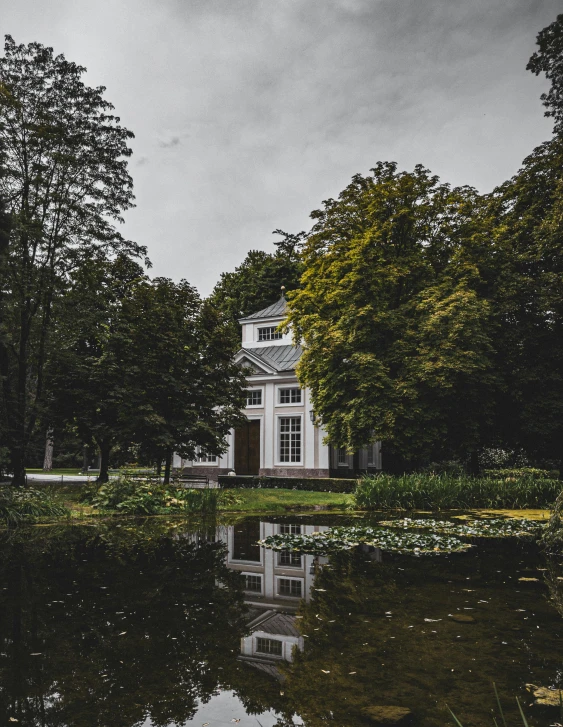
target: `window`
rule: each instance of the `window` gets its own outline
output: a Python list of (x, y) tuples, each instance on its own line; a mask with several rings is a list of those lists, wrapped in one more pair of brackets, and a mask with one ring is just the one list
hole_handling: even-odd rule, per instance
[(283, 523), (279, 525), (279, 534), (294, 534), (301, 535), (301, 525), (297, 524), (291, 524)]
[(260, 575), (245, 575), (245, 586), (243, 590), (252, 592), (261, 593), (262, 589), (262, 583)]
[(279, 417), (279, 461), (283, 463), (288, 462), (301, 462), (301, 417)]
[(278, 656), (282, 656), (282, 641), (272, 639), (262, 638), (257, 638), (256, 643), (256, 652)]
[(368, 455), (368, 466), (377, 467), (378, 465), (378, 444), (374, 442), (374, 443), (369, 444), (367, 449)]
[(300, 580), (283, 578), (278, 578), (278, 591), (281, 596), (301, 597), (302, 593), (302, 585)]
[(295, 552), (284, 550), (279, 553), (278, 558), (278, 565), (281, 566), (297, 567), (301, 568), (301, 555)]
[(266, 327), (258, 328), (258, 341), (262, 341), (279, 340), (283, 338), (282, 333), (278, 332), (276, 326)]
[(206, 454), (202, 454), (198, 449), (198, 454), (195, 461), (198, 462), (212, 463), (216, 463), (217, 461), (217, 457), (216, 455)]
[(302, 401), (302, 393), (300, 388), (280, 388), (279, 391), (279, 404), (300, 404)]
[(348, 466), (347, 455), (346, 449), (344, 448), (338, 448), (337, 453), (337, 465), (340, 467)]
[(247, 401), (246, 403), (247, 407), (254, 406), (262, 406), (262, 389), (254, 389), (252, 390), (247, 390), (246, 395)]

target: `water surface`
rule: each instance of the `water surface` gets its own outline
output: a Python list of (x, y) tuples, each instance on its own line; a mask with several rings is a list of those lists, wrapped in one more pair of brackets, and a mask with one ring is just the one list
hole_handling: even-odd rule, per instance
[(445, 704), (452, 708), (465, 726), (492, 725), (495, 681), (513, 725), (517, 723), (513, 696), (523, 699), (531, 727), (561, 722), (557, 709), (534, 706), (525, 685), (556, 686), (562, 681), (563, 623), (556, 603), (563, 604), (563, 572), (557, 562), (547, 560), (530, 541), (481, 539), (469, 553), (433, 557), (395, 556), (360, 550), (323, 557), (269, 551), (259, 547), (256, 540), (278, 532), (312, 532), (346, 520), (318, 514), (313, 517), (248, 518), (231, 525), (198, 525), (162, 519), (81, 526), (31, 527), (0, 535), (0, 725), (67, 727), (162, 727), (188, 725), (273, 727), (371, 724), (366, 715), (371, 706), (401, 706), (413, 710), (413, 725), (433, 727), (451, 724)]

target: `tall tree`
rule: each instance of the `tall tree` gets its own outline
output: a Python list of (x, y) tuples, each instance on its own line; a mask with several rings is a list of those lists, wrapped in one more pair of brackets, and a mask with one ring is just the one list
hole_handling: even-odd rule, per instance
[(5, 274), (0, 281), (0, 319), (4, 322), (0, 345), (0, 375), (2, 379), (2, 414), (6, 442), (10, 452), (14, 484), (23, 484), (26, 448), (37, 421), (45, 393), (44, 371), (53, 319), (53, 303), (64, 287), (70, 269), (93, 256), (95, 248), (135, 255), (144, 254), (144, 249), (123, 239), (113, 225), (133, 203), (132, 181), (127, 169), (132, 133), (119, 125), (119, 118), (112, 114), (113, 106), (103, 97), (104, 87), (90, 88), (83, 83), (84, 68), (66, 60), (62, 55), (55, 56), (52, 49), (36, 43), (18, 46), (10, 36), (5, 36), (5, 54), (0, 60), (0, 146), (4, 152), (3, 173), (0, 179), (0, 195), (5, 199), (11, 222)]
[(138, 265), (123, 255), (114, 260), (77, 271), (72, 289), (66, 296), (50, 368), (50, 384), (54, 393), (51, 409), (63, 422), (71, 422), (81, 434), (83, 441), (95, 441), (101, 452), (100, 481), (107, 481), (110, 455), (113, 446), (140, 445), (143, 452), (166, 461), (165, 479), (169, 480), (171, 458), (174, 451), (192, 460), (200, 453), (217, 455), (226, 450), (225, 437), (231, 428), (239, 423), (244, 402), (244, 375), (232, 360), (235, 350), (224, 333), (229, 323), (210, 303), (202, 303), (196, 290), (185, 281), (176, 284), (165, 278), (148, 279)]
[[(412, 467), (430, 459), (476, 452), (491, 416), (492, 393), (496, 384), (492, 370), (492, 317), (478, 263), (481, 234), (474, 212), (481, 203), (474, 189), (451, 189), (419, 165), (413, 172), (398, 172), (394, 163), (379, 163), (367, 178), (357, 174), (337, 200), (331, 199), (311, 215), (316, 221), (302, 253), (305, 266), (301, 288), (289, 296), (289, 319), (297, 338), (306, 344), (298, 369), (300, 381), (311, 388), (314, 406), (332, 443), (353, 450), (375, 439), (382, 440), (387, 466)], [(466, 252), (463, 241), (473, 241)]]
[(538, 50), (532, 55), (526, 68), (537, 75), (543, 72), (551, 83), (550, 92), (542, 94), (541, 99), (546, 109), (545, 115), (554, 119), (554, 130), (556, 134), (563, 134), (563, 14), (559, 14), (555, 21), (541, 31), (537, 37)]
[(177, 284), (166, 278), (157, 278), (150, 282), (145, 280), (137, 282), (129, 300), (124, 301), (122, 319), (130, 335), (119, 338), (125, 345), (120, 357), (131, 362), (124, 369), (124, 386), (131, 394), (124, 403), (125, 415), (133, 432), (133, 437), (145, 450), (165, 458), (165, 483), (169, 480), (172, 455), (176, 452), (189, 460), (201, 455), (219, 455), (226, 450), (226, 437), (230, 429), (241, 422), (240, 411), (245, 401), (243, 372), (232, 361), (237, 346), (232, 345), (228, 335), (229, 321), (210, 301), (202, 302), (195, 289), (184, 280)]
[(275, 253), (253, 250), (248, 253), (244, 261), (232, 272), (222, 274), (210, 297), (215, 306), (225, 313), (231, 322), (231, 339), (240, 343), (240, 328), (236, 322), (244, 316), (262, 309), (276, 302), (280, 296), (280, 290), (283, 285), (289, 291), (298, 287), (301, 274), (303, 269), (299, 255), (306, 233), (289, 234), (277, 229), (274, 234), (282, 235), (282, 239), (276, 243), (277, 249)]

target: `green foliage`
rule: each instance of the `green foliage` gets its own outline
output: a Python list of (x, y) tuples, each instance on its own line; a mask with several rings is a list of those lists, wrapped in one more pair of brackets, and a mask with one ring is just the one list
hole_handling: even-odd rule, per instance
[(546, 109), (545, 115), (554, 119), (554, 132), (561, 134), (563, 130), (563, 14), (559, 14), (555, 21), (541, 31), (537, 37), (538, 50), (530, 58), (527, 68), (536, 75), (543, 73), (551, 83), (551, 87), (548, 93), (542, 94), (541, 99)]
[(84, 263), (90, 264), (100, 250), (106, 255), (118, 253), (128, 256), (143, 256), (145, 249), (122, 238), (114, 225), (122, 221), (122, 213), (133, 206), (133, 188), (127, 165), (131, 150), (127, 144), (134, 135), (119, 124), (119, 118), (113, 115), (113, 107), (103, 96), (105, 87), (87, 87), (82, 79), (86, 70), (38, 43), (18, 46), (10, 36), (6, 36), (3, 56), (0, 60), (0, 145), (2, 152), (0, 182), (0, 198), (6, 201), (8, 220), (8, 246), (0, 244), (0, 373), (3, 381), (0, 397), (0, 416), (3, 438), (10, 450), (12, 473), (17, 484), (23, 485), (26, 449), (42, 411), (46, 393), (44, 369), (52, 346), (51, 334), (56, 325), (53, 307), (66, 288), (69, 271)]
[(48, 491), (29, 488), (0, 487), (0, 521), (8, 525), (17, 525), (23, 522), (35, 520), (39, 518), (62, 517), (70, 515), (70, 511)]
[[(383, 441), (383, 454), (388, 466), (395, 455), (414, 465), (464, 455), (477, 447), (490, 418), (494, 390), (492, 310), (484, 294), (479, 260), (484, 242), (478, 210), (481, 202), (474, 189), (452, 189), (419, 165), (411, 172), (399, 172), (394, 163), (378, 163), (369, 176), (356, 175), (337, 200), (331, 199), (311, 215), (317, 221), (303, 248), (304, 271), (301, 288), (289, 296), (289, 316), (297, 340), (305, 342), (305, 349), (298, 368), (299, 382), (311, 388), (313, 404), (332, 444), (354, 450), (374, 440)], [(463, 243), (471, 239), (471, 248)]]
[(382, 474), (374, 477), (366, 477), (359, 481), (355, 494), (355, 503), (358, 508), (369, 510), (388, 509), (425, 510), (484, 508), (549, 508), (556, 499), (561, 490), (560, 480), (550, 479), (536, 479), (532, 477), (511, 478), (478, 477), (416, 474), (397, 476)]
[(349, 479), (329, 478), (274, 477), (244, 476), (236, 476), (220, 475), (218, 478), (220, 487), (226, 489), (230, 488), (247, 489), (283, 489), (322, 492), (352, 493), (356, 486), (356, 480)]
[(389, 528), (360, 526), (358, 527), (336, 527), (309, 535), (273, 535), (259, 541), (262, 546), (276, 550), (287, 550), (320, 555), (352, 549), (360, 545), (377, 547), (384, 551), (417, 555), (434, 555), (442, 553), (462, 552), (473, 546), (447, 534), (425, 534), (405, 531), (399, 532)]
[(542, 542), (543, 546), (548, 550), (552, 552), (563, 552), (563, 490), (561, 490), (553, 506), (552, 513), (546, 529), (543, 535)]
[(243, 263), (232, 272), (223, 274), (211, 294), (210, 299), (226, 316), (231, 323), (231, 336), (234, 344), (240, 345), (240, 328), (237, 321), (246, 315), (256, 312), (274, 303), (279, 299), (282, 285), (289, 291), (298, 287), (302, 269), (302, 264), (297, 253), (303, 238), (302, 234), (294, 236), (277, 231), (285, 237), (278, 245), (278, 249), (274, 254), (253, 250), (249, 252)]
[(219, 493), (216, 489), (204, 489), (192, 490), (163, 485), (160, 481), (137, 481), (121, 477), (112, 480), (98, 487), (91, 487), (83, 491), (81, 500), (99, 509), (116, 511), (131, 515), (150, 515), (172, 513), (193, 514), (191, 513), (207, 514), (214, 513), (217, 508)]
[(508, 480), (513, 479), (558, 479), (559, 471), (548, 470), (530, 467), (520, 467), (517, 468), (483, 469), (484, 476), (499, 479), (503, 478)]
[(430, 530), (434, 532), (451, 534), (459, 536), (474, 537), (538, 537), (547, 524), (541, 522), (522, 518), (505, 518), (501, 519), (495, 518), (468, 520), (462, 523), (451, 521), (441, 521), (430, 518), (418, 519), (402, 518), (397, 520), (380, 521), (378, 525), (390, 528), (407, 529), (421, 529)]

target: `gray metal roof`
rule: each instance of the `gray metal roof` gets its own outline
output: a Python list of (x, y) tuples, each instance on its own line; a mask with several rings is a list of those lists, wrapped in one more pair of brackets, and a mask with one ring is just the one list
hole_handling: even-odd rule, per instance
[(242, 352), (248, 352), (265, 363), (278, 372), (284, 371), (295, 370), (297, 364), (302, 354), (302, 349), (300, 346), (284, 345), (275, 345), (271, 346), (257, 348), (243, 347)]
[(287, 302), (283, 295), (278, 301), (264, 309), (240, 319), (240, 321), (244, 321), (253, 319), (257, 319), (286, 316)]
[(276, 612), (254, 628), (257, 631), (262, 631), (273, 635), (277, 634), (295, 637), (299, 637), (299, 632), (295, 624), (295, 617), (287, 614)]

